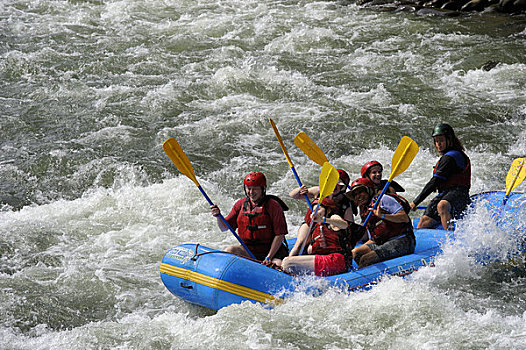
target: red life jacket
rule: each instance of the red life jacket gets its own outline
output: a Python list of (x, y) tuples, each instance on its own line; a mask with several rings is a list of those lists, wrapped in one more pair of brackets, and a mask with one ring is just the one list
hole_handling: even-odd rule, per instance
[(249, 198), (245, 199), (242, 209), (237, 218), (238, 234), (243, 241), (248, 245), (253, 246), (261, 246), (263, 250), (268, 250), (275, 236), (273, 228), (272, 220), (267, 208), (268, 199), (266, 196), (262, 203), (251, 209), (251, 206)]
[(330, 228), (330, 225), (321, 223), (317, 223), (313, 231), (312, 238), (312, 254), (316, 254), (325, 255), (337, 252), (343, 252), (338, 232)]
[[(379, 244), (382, 244), (395, 237), (405, 234), (414, 236), (411, 220), (405, 223), (396, 223), (388, 220), (384, 220), (372, 214), (367, 224), (367, 228), (369, 231), (372, 240)], [(389, 193), (383, 194), (390, 196), (397, 200), (397, 202), (401, 204), (407, 214), (410, 212), (410, 207), (408, 201), (400, 195)], [(363, 222), (368, 214), (367, 210), (362, 217)], [(374, 198), (372, 202), (374, 203)]]
[[(340, 216), (342, 218), (346, 217), (345, 216), (346, 209), (352, 206), (351, 202), (348, 198), (344, 196), (344, 198), (337, 202), (336, 201), (337, 206), (336, 210), (333, 213)], [(310, 225), (312, 212), (309, 207), (303, 221), (309, 225)], [(319, 199), (314, 199), (311, 203), (311, 205), (315, 211), (315, 209), (319, 201)]]
[[(460, 157), (465, 157), (466, 161), (466, 165), (460, 172), (453, 174), (443, 183), (439, 186), (438, 191), (441, 192), (446, 189), (454, 187), (465, 187), (469, 189), (471, 185), (471, 166), (469, 157), (463, 152), (452, 150), (444, 154), (452, 157), (456, 160)], [(433, 176), (435, 173), (440, 159), (435, 166), (433, 172)]]

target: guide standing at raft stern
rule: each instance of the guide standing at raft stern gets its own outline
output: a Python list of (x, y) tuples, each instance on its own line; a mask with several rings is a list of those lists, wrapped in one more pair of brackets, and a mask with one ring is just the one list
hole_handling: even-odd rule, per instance
[[(283, 244), (285, 236), (288, 232), (284, 211), (289, 209), (279, 197), (266, 194), (267, 183), (265, 175), (260, 172), (254, 171), (245, 176), (243, 183), (246, 197), (238, 200), (234, 205), (226, 220), (235, 231), (236, 227), (240, 237), (254, 256), (264, 264), (268, 266), (272, 264), (281, 265), (282, 260), (288, 253), (287, 247)], [(227, 246), (226, 251), (244, 257), (250, 257), (242, 245)], [(224, 232), (228, 229), (219, 218), (220, 210), (217, 205), (210, 206), (212, 215), (218, 218), (218, 227)]]
[(449, 124), (441, 123), (434, 128), (432, 135), (434, 141), (434, 145), (437, 151), (441, 156), (434, 168), (433, 175), (430, 181), (426, 184), (421, 192), (410, 205), (412, 210), (416, 210), (418, 205), (428, 197), (433, 191), (438, 190), (438, 195), (431, 200), (419, 221), (417, 228), (433, 228), (437, 226), (441, 223), (444, 229), (449, 230), (453, 229), (451, 224), (453, 219), (457, 219), (461, 217), (463, 212), (470, 202), (469, 191), (471, 183), (471, 165), (469, 157), (465, 154), (465, 150), (461, 142), (456, 136), (453, 129)]

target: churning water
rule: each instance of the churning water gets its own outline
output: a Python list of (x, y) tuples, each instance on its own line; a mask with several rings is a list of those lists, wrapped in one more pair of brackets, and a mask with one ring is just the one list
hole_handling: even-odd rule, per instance
[[(459, 240), (446, 245), (434, 268), (422, 269), (407, 279), (389, 278), (370, 290), (349, 294), (333, 288), (316, 298), (300, 290), (288, 301), (271, 309), (248, 303), (213, 312), (178, 300), (165, 289), (159, 277), (159, 261), (170, 247), (189, 240), (220, 249), (235, 242), (231, 235), (218, 230), (203, 197), (189, 179), (179, 173), (160, 148), (166, 137), (175, 136), (187, 154), (201, 184), (225, 213), (242, 193), (241, 179), (251, 170), (264, 171), (270, 183), (268, 192), (283, 197), (292, 209), (287, 214), (290, 236), (294, 236), (305, 210), (304, 203), (288, 199), (287, 194), (296, 184), (267, 119), (275, 120), (303, 183), (314, 186), (321, 169), (294, 146), (292, 139), (303, 130), (323, 149), (331, 162), (357, 178), (362, 163), (375, 158), (385, 165), (387, 175), (393, 152), (402, 136), (411, 136), (422, 148), (410, 168), (397, 178), (411, 201), (430, 177), (436, 158), (429, 135), (434, 124), (450, 122), (465, 145), (473, 163), (473, 193), (505, 189), (505, 177), (513, 158), (526, 155), (526, 17), (484, 13), (454, 18), (419, 17), (412, 14), (371, 11), (343, 1), (294, 1), (54, 0), (4, 0), (0, 5), (0, 149), (0, 349), (270, 349), (526, 349), (525, 263), (479, 265), (473, 257), (479, 251), (503, 257), (514, 252), (516, 244), (494, 226), (485, 212), (475, 212), (459, 223)], [(499, 63), (491, 71), (481, 68), (490, 60)]]

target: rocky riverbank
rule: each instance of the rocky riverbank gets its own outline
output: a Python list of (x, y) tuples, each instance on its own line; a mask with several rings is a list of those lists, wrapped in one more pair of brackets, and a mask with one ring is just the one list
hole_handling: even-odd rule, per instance
[(507, 13), (514, 14), (526, 13), (526, 0), (393, 0), (357, 0), (356, 2), (358, 5), (396, 11), (410, 11), (420, 15), (457, 16), (467, 12), (491, 10)]

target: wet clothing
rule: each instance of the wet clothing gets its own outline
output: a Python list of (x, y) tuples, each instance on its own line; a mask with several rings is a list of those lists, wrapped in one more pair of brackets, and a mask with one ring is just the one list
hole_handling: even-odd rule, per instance
[(445, 153), (444, 156), (448, 157), (453, 159), (457, 167), (456, 171), (449, 171), (446, 167), (449, 163), (451, 167), (453, 162), (445, 162), (445, 164), (441, 164), (441, 160), (438, 161), (433, 172), (433, 176), (441, 179), (442, 181), (437, 184), (439, 193), (446, 189), (456, 187), (464, 187), (468, 189), (471, 187), (471, 168), (470, 159), (463, 152), (452, 150)]
[(331, 228), (330, 225), (322, 223), (317, 223), (314, 228), (312, 233), (311, 254), (319, 254), (323, 255), (332, 253), (337, 252), (342, 252), (342, 247), (340, 241), (339, 231), (336, 231)]
[(439, 223), (441, 220), (437, 210), (437, 206), (440, 200), (446, 200), (450, 203), (451, 207), (451, 214), (453, 218), (457, 219), (461, 218), (464, 210), (469, 205), (471, 201), (469, 195), (469, 190), (463, 187), (454, 187), (456, 188), (451, 188), (444, 191), (439, 194), (431, 200), (425, 210), (424, 215), (430, 217)]
[[(234, 230), (238, 229), (238, 234), (243, 241), (258, 260), (263, 260), (269, 252), (275, 236), (282, 235), (286, 235), (288, 232), (283, 208), (280, 201), (267, 195), (258, 206), (253, 207), (248, 198), (242, 198), (235, 203), (231, 211), (225, 219)], [(273, 258), (277, 258), (281, 259), (288, 255), (288, 250), (283, 244)]]
[[(352, 202), (345, 196), (338, 196), (338, 201), (336, 201), (337, 207), (333, 212), (333, 214), (335, 214), (339, 216), (343, 219), (345, 218), (345, 214), (346, 210), (350, 207), (354, 210)], [(309, 225), (310, 225), (312, 212), (309, 207), (303, 221)], [(318, 203), (318, 199), (314, 199), (311, 203), (312, 206), (315, 211), (315, 209)]]
[[(372, 215), (366, 225), (371, 238), (374, 242), (367, 245), (373, 251), (375, 251), (381, 262), (382, 261), (413, 253), (416, 245), (416, 243), (411, 221), (403, 223), (397, 223)], [(409, 205), (404, 198), (395, 194), (390, 194), (386, 193), (380, 200), (379, 208), (388, 215), (397, 213), (401, 211), (409, 212)]]
[(452, 207), (452, 213), (453, 218), (458, 219), (470, 202), (469, 191), (471, 184), (471, 166), (469, 157), (464, 152), (455, 150), (448, 150), (438, 161), (434, 168), (432, 179), (426, 184), (422, 191), (413, 202), (417, 206), (434, 191), (438, 191), (438, 194), (429, 204), (424, 215), (428, 216), (436, 221), (440, 222), (440, 218), (437, 211), (437, 204), (442, 199), (447, 200)]
[(347, 271), (346, 260), (344, 254), (344, 250), (342, 246), (341, 235), (346, 235), (348, 231), (346, 230), (333, 230), (329, 224), (323, 223), (316, 223), (312, 233), (311, 254), (315, 255), (314, 266), (315, 264), (315, 274), (318, 276), (330, 276), (336, 274), (342, 273)]
[[(404, 236), (406, 235), (415, 237), (414, 235), (411, 221), (399, 223), (390, 221), (386, 219), (382, 219), (372, 214), (367, 224), (367, 229), (369, 230), (370, 238), (378, 244), (382, 244), (392, 239)], [(410, 211), (409, 204), (404, 198), (395, 194), (389, 194), (387, 193), (381, 198), (379, 206), (381, 210), (387, 214), (395, 214), (403, 210), (407, 213)], [(373, 200), (373, 205), (376, 200)]]
[(316, 255), (314, 263), (316, 276), (330, 276), (346, 272), (347, 271), (347, 267), (343, 253), (333, 253), (326, 255)]
[(370, 249), (376, 252), (377, 256), (379, 257), (380, 261), (384, 261), (390, 259), (406, 255), (413, 253), (416, 245), (415, 237), (405, 236), (399, 238), (388, 241), (381, 245), (379, 245), (376, 243), (371, 243), (367, 244)]

